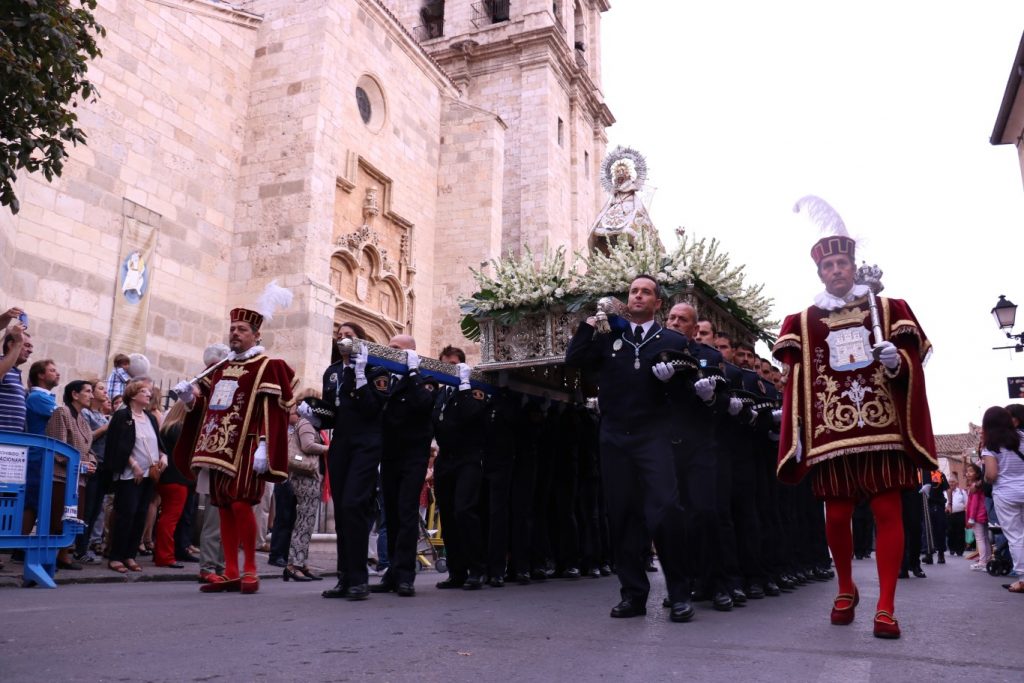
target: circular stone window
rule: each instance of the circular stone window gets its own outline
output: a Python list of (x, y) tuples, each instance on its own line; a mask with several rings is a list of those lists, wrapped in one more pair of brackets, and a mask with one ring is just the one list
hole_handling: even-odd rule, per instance
[(386, 107), (383, 93), (378, 83), (373, 77), (365, 74), (358, 79), (355, 90), (355, 99), (360, 118), (369, 127), (376, 133), (383, 127), (386, 113)]

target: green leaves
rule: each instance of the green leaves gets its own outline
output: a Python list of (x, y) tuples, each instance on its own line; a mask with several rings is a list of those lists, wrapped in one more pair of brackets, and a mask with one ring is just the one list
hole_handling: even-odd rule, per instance
[(67, 153), (65, 143), (86, 144), (86, 134), (76, 125), (78, 118), (73, 110), (78, 101), (94, 101), (97, 96), (96, 88), (87, 78), (88, 61), (102, 54), (94, 37), (105, 35), (105, 30), (95, 21), (96, 0), (3, 0), (3, 9), (0, 13), (0, 203), (16, 213), (21, 209), (13, 188), (19, 169), (35, 172), (41, 171), (48, 182), (61, 174)]

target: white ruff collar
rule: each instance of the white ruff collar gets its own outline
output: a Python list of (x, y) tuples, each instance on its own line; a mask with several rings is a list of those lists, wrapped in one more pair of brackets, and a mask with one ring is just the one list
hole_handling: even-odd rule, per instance
[(233, 361), (242, 361), (250, 359), (258, 355), (262, 354), (265, 350), (264, 346), (256, 345), (244, 352), (237, 354), (233, 352), (229, 352), (229, 359)]
[(859, 284), (854, 284), (850, 291), (842, 298), (831, 295), (827, 291), (819, 293), (814, 299), (814, 305), (819, 308), (828, 311), (836, 310), (844, 307), (853, 301), (867, 295), (869, 289), (867, 285)]

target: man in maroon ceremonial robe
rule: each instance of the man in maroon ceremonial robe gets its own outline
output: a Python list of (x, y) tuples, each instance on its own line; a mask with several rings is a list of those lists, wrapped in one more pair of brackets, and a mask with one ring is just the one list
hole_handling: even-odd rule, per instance
[[(287, 448), (289, 405), (292, 400), (293, 370), (282, 360), (268, 358), (258, 344), (263, 315), (249, 309), (238, 308), (231, 310), (229, 340), (231, 352), (224, 364), (198, 382), (197, 391), (186, 381), (174, 388), (179, 398), (188, 404), (189, 410), (175, 452), (176, 463), (182, 472), (195, 472), (202, 468), (209, 469), (211, 502), (219, 509), (225, 570), (222, 579), (200, 586), (202, 592), (240, 591), (244, 593), (256, 593), (259, 585), (255, 560), (256, 524), (252, 506), (260, 501), (266, 482), (284, 482), (287, 478)], [(238, 559), (239, 544), (244, 552), (243, 572), (239, 574)]]
[(810, 251), (826, 290), (817, 296), (812, 307), (786, 318), (772, 354), (790, 368), (781, 416), (778, 476), (784, 482), (795, 483), (810, 474), (815, 495), (825, 500), (827, 540), (835, 563), (839, 586), (830, 617), (833, 625), (851, 624), (860, 595), (852, 579), (852, 511), (860, 500), (869, 500), (876, 521), (879, 595), (874, 621), (874, 635), (883, 638), (899, 638), (900, 630), (894, 615), (895, 589), (904, 547), (900, 491), (918, 486), (917, 468), (934, 469), (937, 465), (922, 364), (932, 347), (909, 306), (902, 300), (877, 297), (882, 339), (874, 339), (867, 286), (855, 283), (855, 243), (832, 208), (816, 197), (807, 197), (796, 206), (807, 209), (815, 219), (839, 228), (835, 233), (818, 241)]

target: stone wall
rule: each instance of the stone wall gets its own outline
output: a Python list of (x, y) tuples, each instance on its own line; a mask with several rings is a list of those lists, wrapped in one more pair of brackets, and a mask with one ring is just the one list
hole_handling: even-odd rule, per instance
[[(221, 339), (235, 205), (235, 181), (242, 152), (242, 127), (258, 19), (197, 0), (164, 0), (158, 3), (100, 0), (96, 16), (108, 33), (100, 42), (104, 56), (90, 64), (90, 76), (102, 95), (97, 102), (78, 105), (79, 122), (88, 134), (88, 145), (72, 148), (62, 177), (49, 184), (41, 175), (24, 175), (18, 187), (23, 209), (17, 216), (0, 218), (0, 254), (9, 254), (2, 241), (13, 242), (14, 252), (2, 278), (5, 303), (25, 307), (33, 324), (35, 358), (54, 357), (66, 379), (107, 373), (111, 354), (118, 351), (146, 351), (157, 373), (180, 373), (212, 338)], [(151, 264), (152, 298), (146, 349), (107, 349), (125, 198), (161, 216), (156, 255)]]

